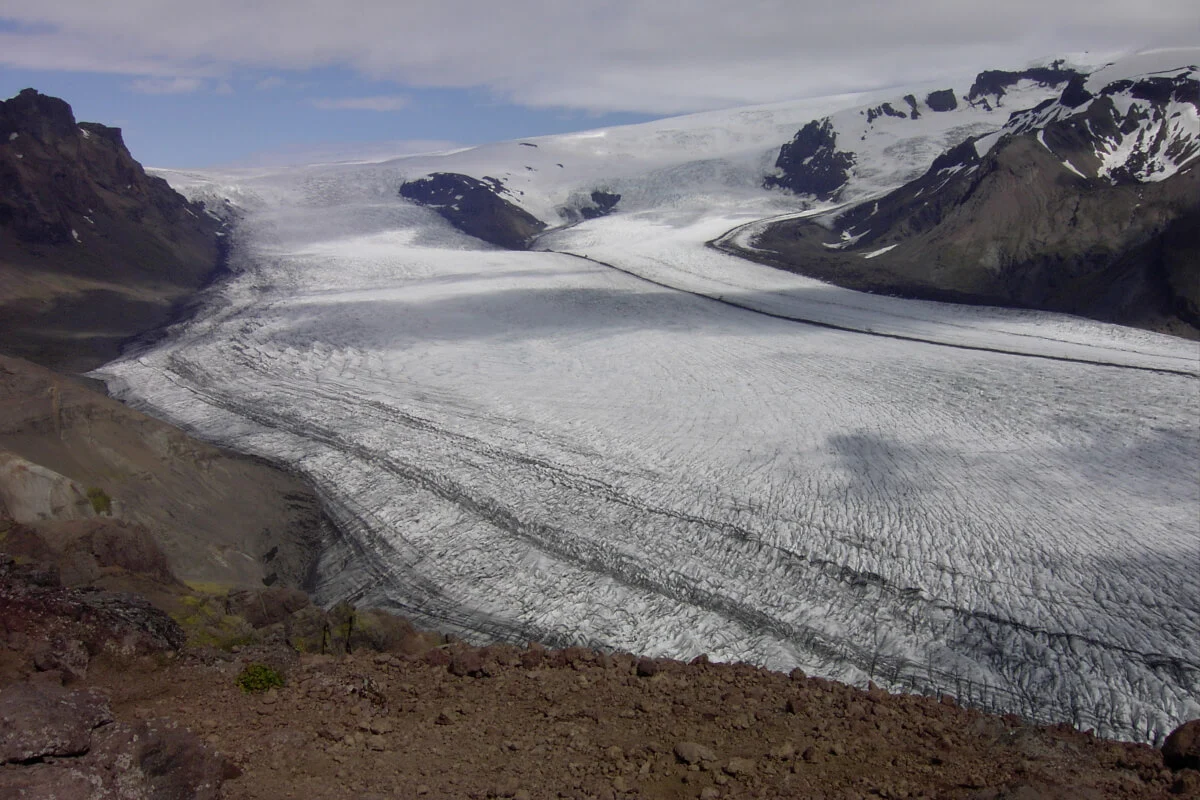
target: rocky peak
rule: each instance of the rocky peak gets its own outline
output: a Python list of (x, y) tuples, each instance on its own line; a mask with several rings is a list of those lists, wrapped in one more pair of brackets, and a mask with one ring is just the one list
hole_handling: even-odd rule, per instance
[[(148, 175), (126, 148), (120, 129), (96, 123), (77, 122), (68, 102), (27, 89), (0, 106), (0, 350), (64, 369), (89, 369), (115, 356), (126, 338), (162, 324), (170, 316), (172, 303), (202, 285), (220, 264), (222, 224), (198, 204), (191, 204), (159, 178)], [(93, 303), (95, 292), (127, 298), (127, 303)]]
[(80, 122), (77, 127), (86, 135), (95, 135), (107, 140), (117, 147), (127, 152), (121, 129), (104, 125), (99, 123), (89, 122)]
[(71, 107), (61, 99), (41, 94), (30, 87), (22, 91), (15, 97), (6, 101), (0, 101), (0, 136), (7, 142), (14, 134), (30, 136), (45, 143), (55, 138), (75, 135), (76, 123)]
[(1090, 90), (1081, 78), (1072, 79), (1058, 99), (1012, 115), (1000, 136), (1033, 135), (1062, 162), (1065, 168), (1081, 177), (1102, 179), (1112, 183), (1151, 183), (1167, 179), (1200, 157), (1200, 81), (1193, 66), (1168, 76), (1160, 75), (1114, 81)]
[(1050, 66), (1036, 67), (1018, 71), (990, 70), (979, 73), (967, 94), (966, 100), (973, 104), (978, 103), (993, 107), (1000, 107), (1008, 90), (1022, 81), (1027, 81), (1044, 86), (1059, 86), (1083, 75), (1075, 70), (1065, 67), (1063, 60), (1055, 60)]
[(827, 118), (811, 121), (798, 131), (792, 141), (784, 145), (776, 162), (777, 175), (766, 177), (764, 185), (769, 188), (774, 187), (786, 189), (798, 194), (810, 194), (822, 200), (829, 200), (843, 187), (856, 160), (854, 154), (837, 150), (837, 134), (831, 120)]

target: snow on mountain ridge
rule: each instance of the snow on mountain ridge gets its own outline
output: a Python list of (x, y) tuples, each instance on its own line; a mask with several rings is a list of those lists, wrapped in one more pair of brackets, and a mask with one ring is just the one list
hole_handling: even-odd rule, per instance
[(1058, 100), (1014, 115), (1000, 132), (1001, 136), (1037, 132), (1042, 144), (1063, 158), (1063, 162), (1078, 174), (1115, 181), (1158, 182), (1171, 176), (1200, 156), (1200, 80), (1195, 66), (1128, 76), (1099, 86), (1090, 80)]

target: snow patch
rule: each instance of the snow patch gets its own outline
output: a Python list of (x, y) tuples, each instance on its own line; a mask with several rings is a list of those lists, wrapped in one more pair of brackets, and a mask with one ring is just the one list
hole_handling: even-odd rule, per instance
[(978, 158), (982, 158), (987, 155), (1004, 133), (1004, 130), (999, 130), (983, 136), (975, 140), (974, 146)]
[(1068, 160), (1064, 160), (1061, 162), (1064, 167), (1078, 176), (1086, 179), (1086, 176), (1081, 172)]
[(899, 244), (893, 244), (863, 255), (863, 259), (871, 259), (887, 253), (896, 248)]

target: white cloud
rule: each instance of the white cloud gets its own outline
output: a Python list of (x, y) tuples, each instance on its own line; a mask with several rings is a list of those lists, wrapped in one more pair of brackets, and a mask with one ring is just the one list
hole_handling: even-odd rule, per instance
[(500, 10), (493, 0), (443, 0), (437, 3), (398, 3), (393, 0), (261, 0), (250, 5), (240, 0), (108, 0), (65, 0), (36, 4), (23, 0), (0, 0), (0, 17), (19, 23), (18, 32), (0, 33), (0, 64), (41, 69), (88, 69), (137, 75), (222, 77), (241, 68), (281, 71), (340, 66), (402, 85), (487, 88), (503, 99), (538, 106), (667, 113), (907, 83), (1009, 65), (1060, 52), (1130, 50), (1158, 46), (1193, 45), (1200, 41), (1200, 19), (1193, 0), (1005, 0), (909, 0), (905, 2), (785, 0), (613, 0), (550, 4), (542, 0), (511, 0)]
[(278, 76), (270, 76), (256, 82), (255, 87), (257, 90), (264, 91), (276, 89), (285, 85), (286, 81), (282, 78)]
[(408, 97), (400, 95), (380, 95), (378, 96), (331, 98), (318, 98), (311, 101), (314, 107), (325, 110), (363, 110), (384, 112), (401, 110), (407, 106), (410, 101)]
[(135, 80), (128, 86), (135, 92), (146, 94), (177, 94), (190, 93), (198, 90), (202, 87), (203, 83), (200, 79), (188, 77), (148, 77)]

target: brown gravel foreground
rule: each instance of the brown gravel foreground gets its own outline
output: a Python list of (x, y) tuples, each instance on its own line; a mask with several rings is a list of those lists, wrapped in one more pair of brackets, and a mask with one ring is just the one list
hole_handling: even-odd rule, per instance
[[(746, 665), (691, 664), (603, 654), (580, 648), (552, 651), (501, 646), (477, 649), (454, 644), (417, 655), (296, 656), (290, 650), (192, 651), (166, 667), (145, 659), (137, 669), (92, 669), (87, 682), (108, 691), (118, 720), (169, 718), (193, 730), (234, 762), (242, 773), (222, 787), (226, 798), (583, 798), (898, 798), (917, 797), (998, 799), (1199, 797), (1200, 773), (1165, 769), (1160, 751), (1148, 746), (1104, 741), (1066, 727), (1040, 728), (917, 696), (892, 696), (876, 689), (866, 692), (824, 680), (779, 674)], [(264, 695), (244, 694), (234, 683), (245, 663), (262, 660), (286, 664), (287, 685)]]

